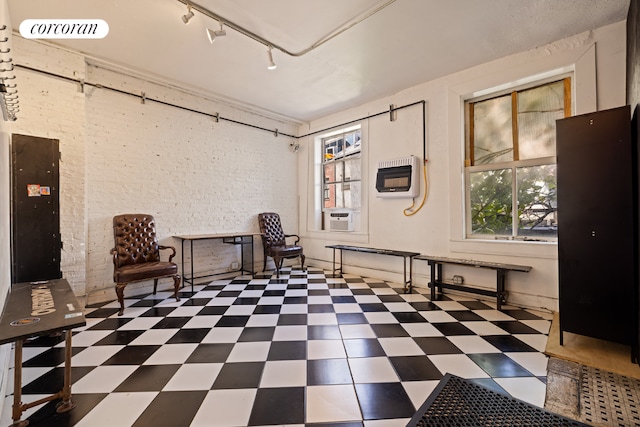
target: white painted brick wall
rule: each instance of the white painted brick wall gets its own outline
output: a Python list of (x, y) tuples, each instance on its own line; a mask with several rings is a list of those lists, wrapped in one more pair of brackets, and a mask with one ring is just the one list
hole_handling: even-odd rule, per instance
[[(296, 155), (290, 149), (290, 138), (224, 121), (217, 123), (210, 117), (148, 100), (143, 104), (139, 98), (88, 85), (81, 94), (78, 84), (18, 68), (20, 82), (21, 111), (12, 132), (61, 139), (61, 226), (65, 248), (63, 256), (63, 273), (70, 281), (77, 295), (92, 293), (98, 298), (113, 297), (113, 265), (109, 251), (113, 247), (112, 216), (123, 213), (147, 213), (155, 215), (161, 244), (176, 246), (177, 256), (174, 261), (181, 262), (180, 242), (172, 235), (248, 231), (257, 231), (257, 213), (269, 210), (281, 212), (287, 232), (296, 232), (298, 199)], [(187, 91), (86, 64), (82, 57), (35, 42), (20, 39), (16, 55), (16, 63), (71, 76), (86, 76), (87, 82), (137, 93), (145, 92), (146, 96), (239, 121), (291, 134), (296, 130), (293, 125), (192, 94)], [(213, 241), (205, 244), (194, 253), (196, 271), (227, 271), (232, 261), (239, 261), (239, 246)], [(148, 289), (152, 282), (128, 285), (125, 294)], [(256, 264), (262, 268), (261, 242), (255, 239)]]
[[(79, 85), (62, 79), (48, 77), (16, 66), (17, 81), (20, 99), (20, 110), (17, 121), (11, 123), (11, 133), (15, 133), (57, 139), (62, 157), (60, 163), (60, 224), (62, 240), (64, 245), (61, 255), (61, 266), (63, 277), (67, 278), (75, 293), (81, 296), (84, 292), (86, 279), (86, 248), (85, 153), (84, 141), (85, 117), (85, 97), (79, 90)], [(84, 61), (80, 58), (47, 46), (40, 46), (39, 51), (19, 37), (14, 37), (13, 41), (14, 63), (45, 70), (49, 72), (80, 78), (84, 75)]]

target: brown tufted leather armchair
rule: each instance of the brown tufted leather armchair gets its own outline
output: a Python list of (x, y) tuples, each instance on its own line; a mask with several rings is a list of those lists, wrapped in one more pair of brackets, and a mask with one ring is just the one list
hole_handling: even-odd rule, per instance
[[(158, 279), (166, 277), (172, 277), (174, 281), (174, 297), (179, 301), (178, 291), (181, 281), (176, 264), (170, 261), (177, 254), (174, 246), (162, 246), (158, 244), (154, 217), (146, 214), (124, 214), (113, 217), (113, 224), (115, 247), (111, 250), (114, 266), (114, 281), (116, 285), (116, 293), (120, 306), (119, 317), (124, 313), (124, 289), (128, 283), (153, 279), (154, 283), (153, 293), (156, 293)], [(173, 250), (168, 262), (161, 262), (159, 252), (164, 249)]]
[[(260, 231), (262, 235), (262, 239), (264, 251), (264, 259), (263, 272), (266, 268), (267, 256), (273, 257), (278, 279), (280, 269), (285, 258), (295, 258), (299, 256), (301, 260), (302, 271), (304, 268), (305, 256), (303, 253), (303, 248), (298, 245), (299, 240), (299, 236), (284, 234), (281, 224), (279, 214), (270, 212), (258, 214)], [(295, 237), (296, 239), (293, 245), (286, 245), (286, 237)]]

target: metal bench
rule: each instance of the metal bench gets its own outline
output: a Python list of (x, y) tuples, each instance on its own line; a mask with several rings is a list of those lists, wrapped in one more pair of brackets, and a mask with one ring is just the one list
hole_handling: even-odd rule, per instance
[[(431, 290), (431, 300), (436, 300), (436, 288), (441, 295), (443, 288), (445, 288), (495, 297), (497, 300), (497, 309), (501, 310), (502, 304), (506, 303), (507, 292), (505, 288), (507, 272), (511, 271), (522, 272), (529, 272), (533, 267), (528, 266), (491, 262), (450, 258), (426, 255), (418, 255), (414, 259), (427, 261), (430, 267), (431, 271), (429, 286)], [(467, 286), (460, 284), (444, 282), (442, 274), (444, 264), (459, 265), (480, 268), (492, 269), (496, 271), (496, 291)]]
[[(400, 257), (404, 258), (403, 269), (404, 267), (404, 280), (403, 284), (405, 293), (409, 293), (411, 291), (412, 283), (412, 264), (413, 258), (419, 255), (419, 253), (375, 248), (344, 245), (329, 245), (325, 247), (333, 249), (333, 277), (338, 277), (335, 271), (339, 271), (341, 276), (343, 272), (343, 266), (342, 262), (343, 256), (343, 251), (351, 251), (365, 253), (370, 253)], [(340, 256), (339, 262), (340, 266), (336, 269), (336, 250), (339, 250)], [(407, 266), (408, 264), (409, 274), (407, 278)]]

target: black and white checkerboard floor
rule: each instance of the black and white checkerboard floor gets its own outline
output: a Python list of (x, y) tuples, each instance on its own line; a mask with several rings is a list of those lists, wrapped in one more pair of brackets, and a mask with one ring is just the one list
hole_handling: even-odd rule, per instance
[[(74, 331), (72, 367), (73, 394), (77, 407), (66, 414), (56, 415), (53, 402), (28, 410), (22, 417), (30, 419), (30, 426), (171, 426), (350, 426), (392, 427), (405, 425), (446, 372), (477, 382), (539, 406), (544, 404), (547, 359), (543, 353), (552, 316), (508, 306), (500, 313), (492, 302), (481, 302), (472, 297), (448, 294), (440, 301), (430, 302), (427, 289), (416, 289), (410, 294), (404, 294), (400, 285), (349, 275), (337, 279), (316, 268), (305, 271), (286, 269), (279, 279), (269, 275), (220, 280), (183, 290), (179, 303), (168, 292), (127, 298), (124, 316), (117, 317), (117, 301), (86, 308), (87, 326)], [(33, 339), (24, 345), (23, 401), (28, 403), (62, 388), (64, 343), (62, 336)], [(8, 385), (1, 424), (11, 425), (12, 385)]]

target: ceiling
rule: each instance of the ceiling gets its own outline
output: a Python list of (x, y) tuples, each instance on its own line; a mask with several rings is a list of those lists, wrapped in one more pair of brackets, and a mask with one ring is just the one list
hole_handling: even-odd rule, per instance
[(206, 28), (219, 29), (218, 22), (196, 11), (188, 26), (180, 19), (188, 10), (183, 0), (7, 0), (14, 30), (26, 19), (102, 19), (109, 24), (109, 34), (103, 39), (77, 40), (63, 39), (50, 41), (82, 52), (92, 57), (156, 75), (163, 79), (219, 98), (305, 122), (379, 98), (391, 95), (405, 88), (508, 55), (537, 47), (576, 34), (626, 19), (630, 0), (193, 0), (200, 6), (292, 53), (301, 52), (335, 32), (350, 27), (307, 53), (293, 57), (274, 48), (273, 55), (278, 69), (267, 70), (268, 56), (266, 46), (226, 26), (227, 35), (211, 44), (206, 35)]

